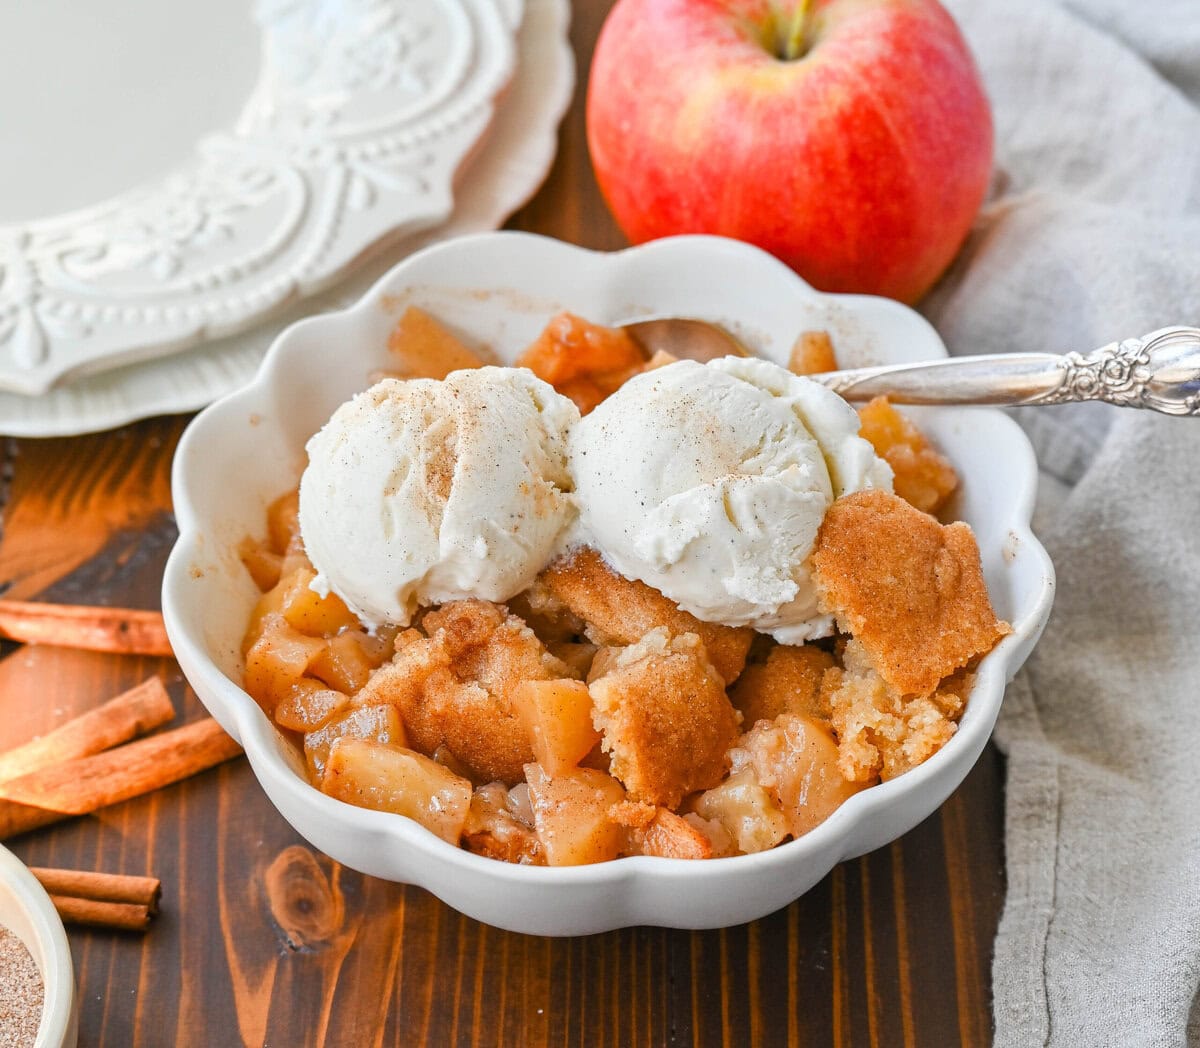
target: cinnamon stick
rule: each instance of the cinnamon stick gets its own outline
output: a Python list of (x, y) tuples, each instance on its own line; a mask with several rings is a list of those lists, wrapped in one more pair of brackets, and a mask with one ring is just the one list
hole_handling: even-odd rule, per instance
[(0, 637), (22, 642), (136, 655), (171, 656), (172, 652), (160, 612), (117, 608), (0, 600)]
[(147, 906), (131, 903), (110, 902), (51, 894), (50, 900), (65, 923), (132, 931), (145, 931), (149, 925), (152, 915)]
[(0, 800), (0, 840), (37, 829), (64, 820), (70, 815), (33, 806)]
[(161, 881), (153, 877), (34, 867), (29, 867), (30, 871), (50, 895), (136, 905), (144, 907), (152, 914), (156, 912), (161, 894)]
[(106, 806), (137, 797), (190, 776), (242, 753), (240, 746), (210, 717), (180, 728), (126, 744), (99, 754), (77, 758), (0, 784), (0, 840), (74, 815), (89, 814)]
[(162, 682), (154, 677), (34, 740), (0, 754), (0, 782), (19, 777), (68, 760), (97, 753), (146, 733), (172, 720), (174, 716), (174, 708)]

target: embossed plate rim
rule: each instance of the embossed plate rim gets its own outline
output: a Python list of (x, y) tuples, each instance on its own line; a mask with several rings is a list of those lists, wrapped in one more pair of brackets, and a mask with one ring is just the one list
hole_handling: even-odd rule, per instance
[[(567, 36), (570, 18), (569, 0), (528, 0), (517, 40), (519, 57), (513, 80), (499, 102), (494, 119), (478, 155), (469, 160), (456, 193), (456, 209), (444, 224), (406, 239), (376, 260), (365, 262), (335, 288), (291, 308), (295, 312), (342, 308), (357, 300), (399, 258), (439, 239), (497, 228), (532, 196), (549, 170), (555, 154), (556, 129), (569, 104), (574, 80), (574, 57)], [(148, 417), (194, 411), (244, 385), (254, 376), (275, 334), (287, 324), (287, 316), (237, 335), (167, 356), (64, 382), (43, 395), (32, 397), (0, 391), (0, 433), (19, 437), (59, 437), (106, 430)]]
[(31, 221), (0, 225), (0, 390), (38, 396), (66, 377), (172, 353), (243, 329), (292, 302), (328, 287), (380, 240), (437, 224), (452, 213), (452, 180), (489, 125), (496, 98), (511, 77), (522, 0), (350, 0), (335, 6), (308, 2), (257, 6), (264, 40), (258, 82), (232, 129), (200, 140), (192, 159), (158, 182), (84, 209)]

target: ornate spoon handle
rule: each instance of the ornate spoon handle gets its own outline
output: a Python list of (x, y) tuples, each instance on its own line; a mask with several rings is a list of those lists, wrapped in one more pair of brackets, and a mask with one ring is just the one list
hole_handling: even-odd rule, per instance
[(840, 371), (810, 377), (855, 402), (884, 394), (897, 403), (942, 404), (1040, 405), (1099, 400), (1120, 406), (1149, 409), (1176, 416), (1200, 416), (1200, 328), (1170, 326), (1145, 336), (1112, 343), (1088, 354), (1006, 354), (971, 356), (926, 362)]

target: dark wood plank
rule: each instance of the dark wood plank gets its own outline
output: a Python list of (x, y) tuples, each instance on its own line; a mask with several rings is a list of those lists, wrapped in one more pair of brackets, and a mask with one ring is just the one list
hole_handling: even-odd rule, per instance
[[(81, 1043), (88, 1046), (229, 1045), (527, 1045), (531, 1046), (790, 1045), (984, 1045), (990, 1041), (989, 957), (1003, 894), (1001, 762), (992, 747), (943, 810), (890, 847), (841, 866), (792, 906), (750, 925), (701, 934), (642, 927), (583, 938), (552, 940), (499, 932), (462, 917), (419, 889), (389, 884), (348, 871), (308, 847), (270, 806), (243, 759), (153, 795), (12, 841), (18, 855), (33, 864), (156, 874), (164, 883), (163, 914), (144, 938), (71, 929), (82, 1006)], [(160, 418), (94, 437), (52, 441), (6, 440), (0, 448), (0, 588), (13, 597), (156, 607), (162, 564), (174, 537), (168, 486), (170, 457), (184, 420)], [(199, 715), (200, 707), (172, 662), (3, 645), (0, 653), (0, 746), (15, 745), (155, 672), (167, 682), (181, 719)], [(579, 1), (571, 31), (581, 73), (553, 169), (544, 189), (509, 224), (605, 250), (624, 244), (597, 190), (587, 159), (583, 107), (588, 59), (609, 3)]]

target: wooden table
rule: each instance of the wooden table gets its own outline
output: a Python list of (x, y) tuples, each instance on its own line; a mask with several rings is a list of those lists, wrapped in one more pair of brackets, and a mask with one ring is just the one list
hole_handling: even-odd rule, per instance
[[(135, 1048), (169, 1045), (608, 1045), (977, 1045), (991, 1042), (989, 961), (1004, 888), (1001, 760), (990, 747), (963, 786), (937, 814), (887, 849), (844, 864), (792, 906), (750, 925), (699, 934), (640, 927), (584, 938), (551, 940), (500, 932), (462, 917), (425, 892), (358, 875), (310, 849), (269, 805), (243, 758), (153, 795), (8, 842), (28, 864), (155, 874), (164, 881), (163, 912), (147, 936), (70, 931), (81, 1001), (81, 1045)], [(187, 419), (161, 418), (79, 439), (4, 441), (0, 474), (0, 589), (9, 597), (156, 607), (163, 564), (175, 536), (169, 489), (170, 456)], [(0, 663), (0, 748), (16, 744), (154, 672), (167, 681), (182, 720), (203, 713), (173, 662), (5, 645)], [(584, 137), (583, 97), (589, 57), (608, 4), (579, 2), (571, 30), (581, 74), (553, 170), (542, 191), (510, 224), (600, 249), (623, 245), (592, 179)]]

